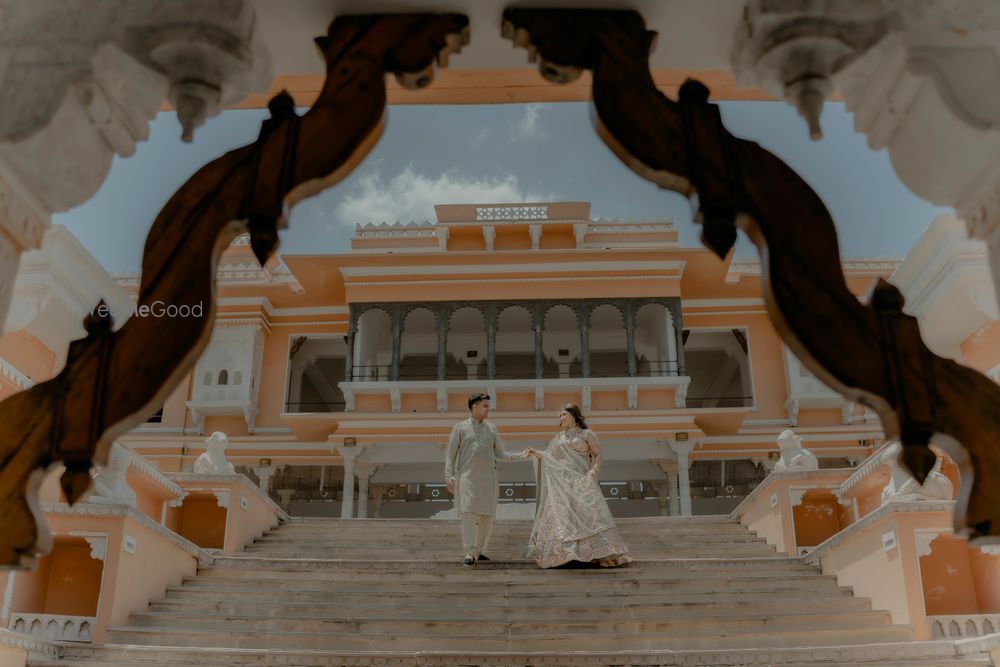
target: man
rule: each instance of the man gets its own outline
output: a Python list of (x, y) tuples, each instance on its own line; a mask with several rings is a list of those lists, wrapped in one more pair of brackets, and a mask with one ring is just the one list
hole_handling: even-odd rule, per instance
[(485, 421), (490, 412), (490, 398), (488, 394), (474, 393), (467, 399), (471, 417), (456, 424), (451, 433), (445, 461), (445, 477), (448, 490), (455, 495), (455, 506), (461, 521), (464, 555), (463, 566), (472, 566), (479, 560), (489, 560), (482, 552), (489, 537), (494, 521), (498, 496), (498, 487), (496, 471), (496, 460), (516, 461), (526, 459), (525, 453), (514, 454), (506, 451), (494, 425)]

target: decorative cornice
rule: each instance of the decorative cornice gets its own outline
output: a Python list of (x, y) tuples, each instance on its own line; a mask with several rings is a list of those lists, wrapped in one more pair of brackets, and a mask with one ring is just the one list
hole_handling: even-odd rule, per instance
[(501, 285), (524, 284), (554, 283), (607, 282), (628, 282), (661, 281), (666, 278), (673, 279), (680, 279), (680, 274), (656, 275), (608, 276), (564, 276), (517, 278), (465, 278), (420, 280), (349, 281), (347, 287), (365, 287), (386, 286), (409, 287), (466, 284), (492, 284)]
[(849, 526), (815, 547), (803, 560), (809, 564), (819, 564), (823, 556), (855, 535), (878, 523), (894, 514), (926, 512), (939, 512), (946, 513), (950, 516), (954, 509), (955, 501), (890, 501)]
[(24, 650), (36, 655), (57, 657), (61, 658), (63, 655), (64, 644), (0, 628), (0, 646), (5, 646)]
[[(894, 258), (861, 258), (857, 259), (845, 259), (840, 262), (844, 273), (860, 274), (889, 275), (899, 267), (903, 260)], [(730, 264), (728, 274), (749, 275), (761, 275), (761, 265), (759, 261), (735, 261)]]
[(35, 249), (41, 247), (45, 232), (49, 227), (51, 219), (51, 212), (29, 192), (13, 169), (8, 169), (4, 160), (0, 159), (0, 227), (19, 246), (21, 251)]

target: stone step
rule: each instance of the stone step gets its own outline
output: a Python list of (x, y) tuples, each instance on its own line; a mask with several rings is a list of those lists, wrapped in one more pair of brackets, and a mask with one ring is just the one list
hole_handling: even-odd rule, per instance
[[(354, 544), (369, 547), (382, 547), (390, 545), (404, 545), (423, 548), (445, 545), (459, 544), (461, 540), (460, 531), (439, 534), (427, 533), (412, 536), (387, 534), (383, 535), (361, 534), (354, 535), (334, 534), (299, 536), (280, 534), (265, 534), (253, 540), (250, 544), (260, 546), (286, 545), (290, 546), (323, 548)], [(657, 535), (643, 534), (631, 535), (619, 533), (629, 547), (656, 548), (673, 545), (681, 546), (726, 544), (731, 545), (767, 545), (765, 541), (750, 535)], [(529, 543), (530, 533), (514, 535), (504, 535), (493, 532), (490, 537), (489, 544), (518, 545)]]
[[(176, 648), (165, 656), (163, 647), (129, 647), (127, 654), (120, 656), (122, 660), (109, 660), (101, 653), (88, 654), (87, 658), (74, 656), (77, 650), (60, 660), (31, 660), (28, 667), (142, 667), (146, 665), (169, 665), (173, 667), (272, 667), (279, 664), (285, 667), (316, 667), (326, 665), (369, 667), (373, 664), (390, 664), (396, 667), (428, 667), (432, 665), (481, 665), (491, 667), (534, 667), (539, 659), (536, 654), (520, 657), (448, 654), (442, 662), (425, 653), (371, 658), (366, 655), (312, 652), (299, 658), (283, 656), (279, 659), (273, 651), (259, 651), (255, 653), (213, 650), (211, 656), (195, 650), (184, 657), (178, 656)], [(905, 660), (868, 660), (866, 656), (859, 655), (857, 660), (841, 661), (780, 662), (780, 667), (856, 667), (860, 665), (877, 665), (881, 667), (994, 667), (990, 658), (973, 659), (928, 657)], [(684, 664), (677, 659), (688, 654), (671, 651), (659, 660), (649, 655), (637, 656), (633, 661), (619, 653), (613, 656), (581, 658), (579, 654), (545, 655), (543, 664), (553, 667), (601, 667), (611, 664), (624, 667), (673, 667)], [(771, 667), (778, 664), (766, 659), (757, 662), (745, 657), (735, 662), (699, 663), (724, 666), (752, 667), (756, 665)], [(816, 653), (809, 648), (809, 655)]]
[(236, 631), (260, 633), (334, 633), (448, 635), (472, 637), (582, 633), (612, 635), (650, 635), (658, 633), (678, 633), (693, 634), (707, 630), (713, 633), (747, 632), (751, 628), (765, 629), (856, 628), (891, 625), (888, 612), (816, 609), (794, 613), (760, 613), (752, 610), (699, 614), (638, 618), (623, 610), (613, 618), (554, 618), (547, 614), (542, 619), (485, 619), (443, 609), (427, 618), (409, 619), (385, 612), (371, 617), (355, 618), (339, 612), (335, 605), (324, 613), (309, 617), (277, 615), (270, 609), (258, 609), (249, 614), (225, 615), (212, 613), (150, 611), (132, 614), (129, 620), (129, 630), (148, 627), (161, 628), (184, 628), (225, 633)]
[[(327, 604), (276, 602), (266, 606), (267, 616), (285, 618), (327, 618), (331, 617), (374, 618), (389, 616), (396, 618), (439, 620), (454, 618), (493, 620), (537, 620), (541, 617), (559, 619), (604, 619), (608, 617), (639, 619), (716, 616), (777, 615), (815, 612), (821, 606), (811, 599), (789, 600), (722, 600), (679, 602), (669, 599), (655, 602), (620, 600), (597, 604), (592, 598), (582, 599), (578, 605), (569, 604), (544, 607), (524, 604), (515, 599), (503, 604), (481, 605), (472, 600), (463, 603), (435, 604), (420, 598), (381, 598), (376, 602), (347, 602), (339, 598)], [(150, 602), (149, 612), (251, 616), (260, 612), (262, 605), (254, 601), (177, 598), (177, 597)], [(859, 614), (871, 611), (867, 599), (845, 597), (822, 600), (821, 609), (826, 612)]]
[(748, 558), (711, 558), (635, 559), (628, 567), (601, 569), (574, 569), (558, 568), (543, 570), (533, 561), (525, 559), (480, 561), (472, 569), (462, 567), (452, 558), (437, 560), (414, 560), (332, 559), (274, 558), (263, 556), (236, 555), (231, 557), (216, 558), (210, 568), (202, 571), (245, 570), (262, 570), (286, 572), (311, 572), (340, 571), (352, 573), (404, 573), (408, 576), (426, 573), (467, 575), (471, 578), (481, 578), (481, 573), (497, 570), (520, 572), (522, 576), (553, 577), (557, 572), (559, 576), (589, 576), (596, 572), (609, 573), (623, 573), (627, 576), (644, 572), (673, 571), (689, 573), (693, 576), (709, 576), (750, 572), (777, 572), (782, 575), (805, 572), (819, 574), (819, 566), (804, 563), (802, 559), (772, 555)]
[[(456, 543), (452, 548), (422, 549), (379, 549), (359, 547), (349, 547), (322, 549), (288, 548), (258, 548), (249, 545), (240, 555), (274, 558), (325, 559), (362, 560), (368, 559), (389, 560), (428, 560), (455, 561), (460, 560), (463, 553), (460, 545)], [(723, 558), (728, 557), (741, 558), (764, 557), (775, 555), (775, 549), (766, 546), (758, 547), (751, 547), (669, 548), (641, 550), (629, 549), (629, 555), (634, 558), (648, 559), (707, 558)], [(483, 551), (495, 560), (523, 560), (527, 549), (527, 544), (507, 547), (491, 544)]]
[(528, 628), (511, 628), (507, 634), (495, 635), (463, 633), (459, 635), (429, 633), (435, 624), (423, 624), (418, 635), (393, 632), (364, 633), (358, 631), (362, 623), (343, 633), (290, 631), (262, 633), (258, 630), (229, 630), (216, 632), (199, 628), (132, 627), (110, 629), (109, 638), (112, 643), (154, 646), (167, 646), (356, 651), (471, 651), (502, 652), (553, 651), (614, 652), (632, 650), (709, 650), (829, 646), (881, 642), (903, 642), (912, 640), (909, 627), (883, 625), (847, 628), (790, 627), (761, 620), (722, 632), (712, 623), (702, 624), (703, 634), (690, 624), (686, 628), (674, 627), (669, 623), (661, 623), (662, 632), (638, 634), (603, 634), (593, 632), (591, 623), (576, 624), (568, 633), (527, 632)]
[(728, 667), (845, 667), (863, 665), (886, 667), (987, 667), (992, 664), (988, 657), (972, 655), (959, 657), (953, 642), (945, 640), (926, 642), (885, 643), (836, 647), (785, 648), (693, 651), (632, 651), (620, 650), (607, 653), (529, 653), (521, 650), (500, 654), (479, 651), (461, 654), (432, 652), (400, 653), (381, 651), (374, 653), (349, 653), (332, 651), (190, 648), (107, 645), (103, 646), (66, 645), (59, 660), (30, 660), (31, 667), (140, 667), (148, 665), (183, 667), (314, 667), (337, 665), (345, 667), (372, 667), (376, 665), (391, 665), (395, 667), (427, 667), (445, 665), (476, 665), (482, 667), (603, 667), (610, 665), (642, 665), (648, 667), (674, 667), (693, 665)]
[(419, 562), (398, 561), (398, 567), (390, 567), (391, 563), (373, 563), (367, 568), (357, 561), (311, 561), (277, 560), (268, 562), (261, 559), (237, 559), (217, 560), (211, 567), (199, 571), (199, 576), (279, 578), (286, 580), (304, 579), (319, 580), (383, 581), (395, 578), (404, 578), (408, 581), (469, 582), (518, 580), (523, 582), (540, 581), (551, 582), (555, 576), (568, 583), (581, 578), (640, 580), (657, 578), (675, 580), (733, 576), (780, 579), (795, 576), (806, 576), (833, 579), (832, 575), (822, 575), (815, 566), (802, 564), (791, 566), (787, 564), (749, 564), (739, 567), (723, 561), (716, 564), (694, 561), (691, 567), (666, 567), (654, 562), (634, 562), (629, 567), (600, 569), (595, 568), (577, 569), (560, 568), (544, 570), (529, 562), (513, 564), (499, 561), (478, 564), (472, 568), (463, 567), (453, 561), (437, 563), (441, 567), (425, 567)]
[[(206, 575), (183, 579), (183, 587), (191, 589), (209, 587), (216, 589), (241, 590), (249, 588), (259, 592), (315, 592), (331, 594), (365, 593), (389, 596), (398, 593), (481, 595), (559, 593), (578, 595), (582, 585), (567, 587), (565, 580), (548, 581), (509, 579), (505, 580), (463, 581), (451, 585), (435, 582), (412, 582), (397, 578), (366, 582), (332, 581), (291, 581), (280, 578), (247, 578)], [(627, 595), (634, 595), (646, 592), (678, 593), (740, 592), (775, 593), (783, 591), (808, 591), (819, 597), (825, 594), (834, 594), (842, 590), (834, 579), (815, 575), (796, 575), (780, 579), (753, 577), (728, 577), (724, 579), (674, 579), (662, 578), (640, 579), (599, 578), (573, 580), (585, 585), (586, 593), (592, 595), (597, 593)]]
[[(813, 590), (805, 588), (795, 591), (747, 591), (645, 592), (635, 592), (625, 596), (618, 594), (605, 595), (576, 592), (541, 592), (507, 593), (491, 597), (493, 606), (503, 607), (514, 604), (544, 609), (581, 605), (608, 606), (621, 605), (625, 599), (634, 604), (699, 604), (731, 601), (735, 603), (752, 603), (765, 599), (777, 601), (796, 602), (806, 601), (817, 604), (839, 599), (853, 599), (850, 590), (845, 588), (834, 594), (819, 595)], [(286, 603), (323, 605), (324, 604), (361, 605), (372, 602), (373, 596), (369, 591), (334, 593), (303, 591), (284, 591), (280, 593), (206, 588), (167, 589), (165, 600), (189, 600), (194, 599), (225, 602), (255, 602), (268, 606)], [(483, 595), (479, 593), (457, 592), (433, 596), (433, 602), (443, 605), (471, 605), (482, 604)], [(400, 591), (374, 598), (399, 606), (406, 604), (428, 604), (430, 599), (425, 593)]]
[[(343, 539), (320, 541), (295, 541), (283, 540), (256, 542), (244, 546), (245, 551), (268, 549), (289, 551), (302, 550), (314, 551), (344, 549), (388, 551), (436, 551), (451, 553), (461, 548), (461, 542), (458, 536), (453, 536), (446, 539), (428, 539), (423, 541), (391, 540), (376, 542), (367, 542), (359, 540)], [(749, 550), (767, 550), (771, 553), (775, 553), (775, 548), (761, 541), (713, 541), (709, 540), (671, 541), (665, 540), (661, 542), (643, 542), (627, 541), (628, 548), (632, 551), (680, 551), (691, 550), (708, 551), (722, 549), (730, 551)], [(503, 548), (523, 551), (529, 544), (528, 540), (507, 541), (492, 539), (487, 544), (487, 549)]]

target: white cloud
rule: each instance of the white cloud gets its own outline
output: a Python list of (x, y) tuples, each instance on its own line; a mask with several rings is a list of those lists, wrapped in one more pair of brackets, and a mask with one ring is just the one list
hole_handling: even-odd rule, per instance
[(536, 140), (545, 138), (545, 134), (538, 125), (540, 110), (540, 104), (528, 104), (524, 106), (524, 113), (514, 127), (511, 137), (511, 141), (529, 140)]
[(489, 128), (483, 127), (474, 139), (472, 140), (471, 145), (474, 148), (478, 148), (485, 145), (490, 136), (490, 132)]
[(508, 174), (493, 178), (464, 177), (447, 172), (435, 177), (418, 174), (409, 166), (388, 181), (376, 170), (364, 173), (345, 195), (335, 210), (335, 221), (352, 227), (355, 223), (435, 220), (433, 205), (463, 203), (516, 203), (554, 200), (558, 197), (553, 194), (534, 193), (523, 190), (515, 175)]

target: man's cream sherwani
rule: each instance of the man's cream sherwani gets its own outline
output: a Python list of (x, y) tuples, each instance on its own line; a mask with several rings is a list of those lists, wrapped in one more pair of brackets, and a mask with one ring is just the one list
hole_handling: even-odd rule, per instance
[(445, 460), (445, 479), (455, 479), (457, 488), (455, 492), (457, 515), (470, 514), (494, 517), (498, 498), (498, 486), (496, 468), (496, 460), (518, 461), (523, 459), (523, 454), (506, 452), (494, 425), (485, 420), (477, 425), (471, 417), (456, 424), (451, 434)]

